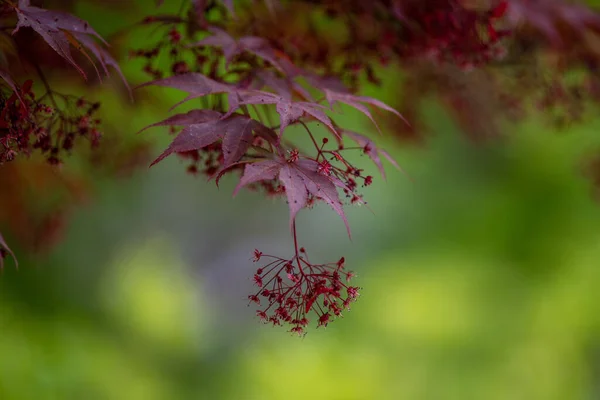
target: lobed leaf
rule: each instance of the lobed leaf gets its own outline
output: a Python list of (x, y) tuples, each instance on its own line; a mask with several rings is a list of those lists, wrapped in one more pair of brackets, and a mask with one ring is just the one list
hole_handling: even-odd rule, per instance
[(134, 98), (133, 97), (132, 91), (124, 75), (117, 62), (111, 55), (107, 50), (101, 47), (90, 37), (84, 34), (80, 33), (75, 33), (74, 35), (77, 40), (93, 53), (96, 58), (101, 65), (106, 75), (106, 76), (110, 76), (107, 66), (110, 66), (114, 68), (125, 85), (129, 94), (130, 98)]
[(294, 93), (304, 100), (313, 101), (314, 100), (308, 91), (298, 83), (290, 79), (282, 78), (275, 75), (272, 71), (266, 70), (261, 70), (256, 73), (256, 76), (259, 80), (259, 85), (254, 89), (260, 90), (265, 86), (269, 87), (275, 91), (279, 95), (288, 101), (291, 101)]
[(247, 164), (245, 167), (244, 172), (238, 184), (234, 190), (233, 195), (236, 196), (240, 189), (250, 184), (264, 180), (271, 180), (276, 178), (281, 167), (281, 163), (273, 160), (267, 160)]
[[(307, 115), (321, 122), (330, 129), (338, 139), (340, 135), (329, 117), (319, 109), (325, 109), (325, 107), (316, 103), (304, 102), (292, 102), (281, 96), (269, 92), (259, 91), (247, 91), (243, 93), (240, 92), (241, 101), (238, 104), (275, 104), (277, 113), (280, 115), (280, 137), (282, 136), (287, 126), (292, 123), (300, 119), (303, 115)], [(231, 113), (232, 109), (228, 111)]]
[(384, 156), (390, 163), (400, 171), (404, 172), (395, 160), (385, 151), (378, 148), (372, 140), (360, 134), (346, 130), (342, 130), (343, 134), (349, 137), (354, 141), (360, 146), (364, 148), (365, 152), (371, 159), (375, 164), (379, 170), (383, 178), (386, 179), (386, 174), (382, 162), (380, 158), (380, 154)]
[(221, 47), (227, 66), (237, 54), (248, 52), (268, 62), (287, 76), (294, 76), (298, 74), (300, 70), (283, 54), (274, 49), (267, 39), (255, 36), (249, 36), (243, 37), (237, 40), (230, 35), (225, 30), (212, 26), (207, 29), (213, 34), (189, 46), (189, 47), (208, 46)]
[(201, 149), (221, 139), (224, 163), (221, 169), (225, 169), (242, 158), (253, 142), (253, 132), (273, 143), (275, 135), (271, 130), (252, 118), (238, 114), (233, 115), (223, 118), (221, 113), (210, 110), (192, 110), (187, 113), (174, 115), (164, 120), (145, 127), (140, 132), (152, 127), (161, 126), (186, 126), (165, 150), (150, 164), (153, 166), (168, 156), (174, 153)]
[(220, 118), (222, 114), (216, 111), (203, 109), (195, 109), (185, 113), (177, 114), (167, 118), (166, 119), (147, 126), (138, 132), (138, 134), (150, 128), (160, 126), (182, 126), (207, 122), (218, 119)]
[(11, 34), (15, 34), (21, 27), (30, 27), (41, 36), (52, 49), (74, 66), (83, 77), (88, 78), (83, 70), (75, 61), (71, 53), (68, 39), (63, 32), (56, 28), (49, 27), (37, 20), (28, 13), (26, 9), (18, 8), (17, 10), (18, 22), (16, 27)]
[(278, 177), (284, 186), (290, 213), (290, 230), (298, 212), (307, 205), (309, 194), (329, 204), (342, 219), (346, 227), (349, 236), (351, 236), (349, 225), (343, 209), (336, 186), (340, 186), (330, 176), (326, 176), (318, 172), (318, 163), (312, 160), (300, 160), (296, 162), (289, 162), (284, 159), (268, 160), (247, 164), (240, 180), (234, 191), (234, 196), (243, 187), (252, 183), (263, 180), (270, 180)]
[(294, 163), (286, 163), (282, 165), (279, 174), (279, 178), (284, 186), (290, 212), (290, 229), (293, 229), (293, 224), (298, 212), (307, 205), (308, 197), (308, 192), (303, 178), (293, 164)]
[(330, 205), (343, 221), (347, 230), (348, 236), (351, 237), (350, 228), (342, 206), (336, 186), (331, 178), (318, 172), (318, 163), (312, 160), (300, 160), (296, 163), (298, 171), (304, 176), (303, 181), (308, 192)]
[(29, 27), (39, 34), (53, 50), (75, 67), (82, 76), (87, 79), (85, 72), (76, 62), (71, 53), (70, 44), (74, 45), (85, 57), (89, 59), (101, 80), (101, 76), (96, 65), (84, 49), (84, 47), (91, 51), (100, 63), (108, 77), (107, 64), (116, 69), (127, 88), (131, 98), (131, 92), (124, 76), (117, 63), (108, 52), (99, 46), (92, 37), (98, 38), (104, 45), (108, 46), (107, 42), (85, 21), (68, 13), (60, 11), (52, 11), (32, 6), (29, 0), (20, 0), (18, 6), (14, 7), (18, 19), (17, 24), (12, 33), (14, 34), (24, 27)]
[(408, 122), (398, 111), (381, 101), (370, 97), (352, 95), (352, 94), (336, 92), (328, 89), (324, 90), (328, 102), (329, 102), (332, 107), (336, 102), (344, 103), (358, 110), (368, 117), (374, 124), (381, 134), (381, 130), (373, 117), (367, 107), (362, 104), (362, 102), (393, 113), (403, 120), (407, 125), (411, 125)]

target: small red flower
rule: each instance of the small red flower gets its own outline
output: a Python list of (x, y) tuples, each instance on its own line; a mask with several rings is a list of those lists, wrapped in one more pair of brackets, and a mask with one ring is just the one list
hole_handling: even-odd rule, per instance
[(296, 149), (294, 149), (289, 151), (289, 155), (288, 162), (293, 163), (293, 162), (297, 162), (299, 158), (299, 151)]
[(256, 303), (258, 305), (260, 305), (260, 300), (258, 296), (256, 295), (249, 295), (248, 298), (250, 301)]
[(356, 299), (359, 295), (359, 291), (358, 293), (359, 288), (357, 287), (348, 287), (347, 290), (348, 297), (351, 299)]
[(325, 161), (320, 162), (317, 169), (319, 173), (320, 173), (327, 176), (331, 174), (332, 166), (327, 160), (323, 160)]
[(330, 317), (329, 313), (325, 313), (319, 317), (318, 326), (327, 326), (328, 323), (330, 319)]

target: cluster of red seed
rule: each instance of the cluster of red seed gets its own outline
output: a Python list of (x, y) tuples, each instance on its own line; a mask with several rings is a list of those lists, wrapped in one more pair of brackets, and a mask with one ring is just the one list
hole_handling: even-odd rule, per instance
[(266, 306), (258, 310), (256, 314), (263, 322), (275, 325), (290, 324), (292, 332), (300, 335), (304, 334), (304, 330), (310, 321), (307, 317), (311, 310), (315, 312), (319, 326), (325, 326), (333, 319), (341, 315), (343, 310), (349, 310), (351, 303), (357, 299), (360, 288), (348, 284), (354, 275), (344, 270), (344, 257), (335, 263), (323, 264), (311, 264), (305, 251), (302, 247), (292, 259), (285, 259), (264, 254), (258, 250), (254, 250), (254, 261), (257, 262), (264, 258), (271, 260), (265, 265), (257, 269), (253, 279), (255, 284), (259, 289), (256, 293), (248, 296), (250, 302), (261, 306), (264, 299)]
[[(17, 154), (30, 155), (33, 150), (39, 150), (47, 159), (49, 163), (55, 165), (61, 163), (60, 152), (70, 152), (73, 148), (75, 141), (78, 137), (84, 137), (88, 139), (92, 146), (97, 146), (101, 135), (97, 128), (101, 120), (94, 117), (99, 108), (100, 103), (92, 103), (84, 99), (48, 91), (38, 99), (32, 90), (32, 81), (27, 81), (17, 92), (11, 91), (9, 96), (4, 92), (0, 92), (0, 164), (14, 159)], [(52, 106), (48, 105), (46, 101), (50, 102)]]

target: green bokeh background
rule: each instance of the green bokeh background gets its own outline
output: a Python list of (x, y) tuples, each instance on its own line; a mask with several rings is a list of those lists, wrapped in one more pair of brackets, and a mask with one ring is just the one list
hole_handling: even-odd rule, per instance
[[(251, 291), (252, 249), (283, 255), (291, 252), (286, 205), (247, 192), (231, 199), (234, 180), (225, 180), (220, 189), (188, 175), (175, 157), (148, 171), (143, 168), (126, 181), (97, 180), (94, 201), (76, 211), (63, 241), (42, 259), (20, 254), (21, 269), (6, 268), (0, 276), (0, 399), (121, 399), (125, 400), (184, 399), (323, 399), (327, 400), (392, 399), (588, 400), (600, 398), (600, 205), (592, 200), (590, 184), (580, 173), (581, 157), (599, 144), (600, 120), (592, 115), (586, 124), (557, 133), (535, 118), (509, 130), (508, 138), (485, 145), (470, 145), (444, 111), (433, 102), (423, 106), (424, 117), (435, 133), (424, 149), (404, 148), (381, 136), (361, 117), (345, 109), (338, 121), (343, 126), (372, 135), (391, 152), (413, 180), (388, 168), (388, 182), (378, 181), (364, 192), (372, 211), (354, 206), (347, 209), (354, 236), (350, 242), (338, 217), (324, 206), (300, 213), (300, 240), (317, 260), (330, 261), (344, 255), (364, 290), (359, 300), (343, 318), (300, 339), (280, 330), (258, 324), (244, 297)], [(103, 100), (104, 119), (122, 135), (129, 135), (166, 114), (168, 106), (183, 95), (162, 90), (148, 91), (158, 96), (133, 106), (112, 93), (117, 81), (89, 94)], [(79, 14), (105, 35), (129, 24), (134, 16), (82, 7)], [(169, 140), (164, 131), (159, 129), (144, 133), (157, 142), (156, 155)], [(143, 82), (139, 64), (130, 63), (123, 68), (133, 83)], [(391, 90), (369, 88), (367, 93), (387, 101), (398, 95)], [(366, 158), (358, 161), (372, 170)]]

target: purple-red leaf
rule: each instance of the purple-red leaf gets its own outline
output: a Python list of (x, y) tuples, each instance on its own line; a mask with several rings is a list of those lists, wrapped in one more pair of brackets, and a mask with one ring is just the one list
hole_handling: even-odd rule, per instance
[(240, 180), (233, 193), (234, 197), (244, 186), (263, 180), (271, 180), (276, 178), (282, 165), (281, 163), (273, 160), (268, 160), (246, 164), (243, 175)]
[(375, 164), (379, 170), (384, 180), (386, 177), (383, 165), (380, 158), (380, 154), (384, 156), (390, 163), (400, 171), (404, 172), (397, 163), (388, 153), (384, 151), (379, 149), (372, 140), (364, 136), (357, 133), (346, 130), (343, 130), (342, 133), (348, 136), (360, 146), (363, 147), (364, 152), (368, 155)]
[(324, 175), (318, 172), (318, 163), (312, 160), (301, 160), (294, 162), (289, 162), (284, 159), (262, 161), (246, 165), (243, 175), (235, 190), (234, 195), (244, 186), (262, 180), (270, 180), (278, 177), (284, 186), (290, 212), (290, 228), (291, 228), (298, 212), (307, 205), (309, 194), (321, 200), (330, 205), (342, 219), (350, 237), (350, 229), (336, 187), (336, 182), (329, 176)]
[[(292, 102), (281, 96), (272, 93), (261, 91), (249, 91), (241, 96), (241, 100), (238, 104), (275, 104), (277, 113), (280, 115), (280, 137), (282, 136), (286, 127), (290, 124), (300, 119), (303, 115), (307, 115), (321, 122), (325, 125), (339, 138), (340, 136), (337, 130), (334, 126), (331, 120), (325, 113), (320, 110), (326, 108), (318, 104), (307, 102)], [(233, 111), (230, 109), (230, 113)]]
[(306, 206), (308, 199), (308, 192), (303, 177), (299, 173), (296, 167), (291, 164), (293, 163), (287, 163), (280, 168), (279, 178), (284, 186), (290, 212), (290, 229), (292, 229), (295, 218), (299, 211)]
[(188, 112), (174, 115), (156, 123), (147, 126), (138, 132), (138, 134), (152, 127), (161, 126), (183, 126), (207, 122), (219, 119), (221, 117), (221, 113), (212, 110), (200, 109), (196, 109)]
[(70, 51), (70, 43), (74, 44), (82, 54), (91, 61), (101, 80), (100, 74), (96, 66), (80, 44), (84, 46), (92, 52), (101, 64), (107, 76), (109, 75), (107, 67), (109, 65), (116, 69), (127, 88), (131, 97), (131, 91), (117, 63), (110, 54), (96, 43), (92, 36), (101, 41), (105, 46), (109, 45), (87, 22), (70, 14), (59, 11), (52, 11), (30, 6), (29, 0), (21, 0), (15, 10), (18, 17), (17, 25), (13, 31), (14, 35), (21, 27), (29, 27), (39, 34), (52, 49), (71, 64), (86, 78), (84, 71), (75, 61)]
[(162, 154), (150, 165), (153, 166), (168, 156), (174, 153), (201, 149), (221, 139), (224, 162), (223, 169), (240, 160), (251, 145), (253, 140), (253, 132), (271, 142), (275, 134), (259, 122), (249, 117), (238, 114), (223, 118), (221, 113), (210, 110), (193, 110), (184, 114), (178, 114), (144, 128), (142, 131), (148, 128), (156, 126), (169, 126), (173, 125), (185, 127)]
[[(31, 6), (26, 2), (20, 2), (18, 7), (17, 12), (26, 16), (27, 18), (34, 19), (37, 24), (44, 26), (49, 29), (56, 30), (64, 30), (74, 33), (78, 33), (95, 36), (106, 45), (108, 44), (89, 24), (89, 23), (68, 13), (60, 11), (53, 11)], [(17, 28), (18, 29), (20, 25), (18, 23)]]
[(46, 42), (50, 46), (61, 56), (74, 66), (85, 78), (86, 76), (83, 70), (75, 61), (72, 56), (70, 49), (69, 38), (66, 32), (70, 32), (73, 36), (79, 36), (79, 40), (82, 36), (89, 35), (94, 36), (106, 44), (104, 40), (87, 22), (67, 13), (59, 11), (53, 11), (31, 6), (28, 0), (21, 0), (15, 9), (18, 19), (17, 24), (13, 32), (13, 34), (23, 27), (30, 27), (41, 36)]
[(346, 93), (341, 93), (325, 89), (325, 93), (327, 100), (332, 107), (337, 102), (344, 103), (358, 110), (368, 117), (375, 125), (379, 132), (381, 132), (375, 120), (366, 106), (360, 103), (366, 103), (375, 107), (386, 110), (395, 114), (396, 115), (409, 125), (408, 121), (396, 110), (379, 100), (370, 97), (362, 96), (358, 96)]
[(222, 145), (222, 150), (224, 158), (224, 164), (222, 168), (226, 168), (230, 165), (242, 158), (252, 143), (253, 139), (252, 133), (254, 129), (256, 121), (247, 117), (239, 115), (235, 115), (228, 120), (230, 121), (222, 121), (220, 125), (224, 125), (223, 129), (224, 129)]
[(281, 78), (275, 75), (272, 71), (266, 70), (261, 70), (256, 73), (256, 77), (258, 78), (258, 85), (254, 85), (254, 89), (261, 90), (265, 86), (269, 87), (286, 100), (291, 101), (295, 91), (303, 100), (313, 101), (312, 97), (306, 89), (296, 82), (290, 79)]
[(341, 93), (350, 93), (348, 89), (339, 78), (332, 76), (321, 76), (308, 72), (303, 72), (303, 75), (311, 85), (320, 90), (324, 92), (327, 90), (334, 92)]
[(124, 75), (115, 59), (112, 57), (108, 51), (97, 44), (91, 37), (81, 33), (74, 33), (75, 38), (88, 49), (91, 51), (100, 63), (106, 75), (106, 76), (110, 76), (107, 66), (110, 66), (114, 68), (127, 88), (130, 98), (133, 98), (132, 92), (130, 87)]
[(53, 50), (75, 67), (84, 78), (87, 78), (85, 73), (81, 67), (74, 60), (70, 50), (70, 44), (65, 34), (57, 28), (48, 27), (30, 15), (27, 10), (23, 11), (23, 9), (17, 9), (18, 21), (16, 28), (12, 32), (14, 35), (21, 27), (30, 27), (40, 35)]
[(286, 57), (282, 57), (270, 44), (266, 39), (254, 36), (249, 36), (243, 37), (237, 40), (229, 35), (227, 32), (217, 27), (212, 26), (208, 28), (213, 35), (205, 38), (191, 45), (190, 47), (207, 46), (221, 47), (227, 66), (236, 55), (246, 51), (268, 62), (287, 76), (294, 76), (299, 73), (299, 69), (292, 64)]
[(208, 29), (213, 34), (189, 46), (190, 47), (208, 46), (219, 47), (221, 48), (227, 64), (230, 62), (233, 57), (243, 51), (238, 45), (235, 39), (222, 29), (210, 26)]
[(342, 218), (347, 230), (348, 236), (351, 237), (351, 234), (348, 222), (346, 217), (335, 185), (331, 178), (318, 172), (318, 163), (312, 160), (299, 160), (296, 164), (299, 173), (304, 177), (303, 182), (305, 185), (308, 192), (314, 196), (322, 200), (331, 206), (336, 213)]
[[(3, 237), (1, 233), (0, 234), (0, 249), (3, 249), (14, 259), (16, 268), (18, 268), (18, 261), (12, 250), (9, 247)], [(4, 261), (2, 257), (0, 255), (0, 270), (3, 269), (4, 265)]]

